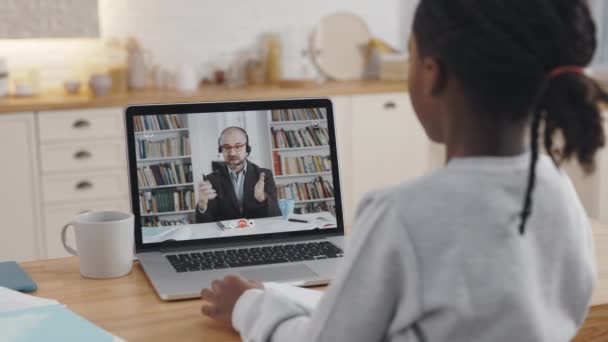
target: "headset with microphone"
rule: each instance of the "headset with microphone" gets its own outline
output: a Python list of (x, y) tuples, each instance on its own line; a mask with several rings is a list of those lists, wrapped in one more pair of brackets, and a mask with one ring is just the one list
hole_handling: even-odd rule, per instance
[(223, 147), (221, 144), (221, 138), (226, 131), (233, 129), (239, 130), (240, 131), (245, 135), (246, 139), (246, 152), (248, 156), (251, 152), (252, 148), (249, 144), (249, 138), (247, 132), (243, 128), (236, 126), (230, 126), (232, 127), (228, 127), (223, 130), (222, 131), (218, 139), (218, 153), (222, 153), (223, 151)]

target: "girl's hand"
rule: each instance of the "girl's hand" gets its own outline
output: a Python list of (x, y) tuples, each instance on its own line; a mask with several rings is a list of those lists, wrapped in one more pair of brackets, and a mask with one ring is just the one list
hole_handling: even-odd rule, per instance
[(211, 285), (211, 289), (204, 288), (201, 292), (201, 298), (204, 302), (201, 309), (203, 314), (209, 317), (232, 326), (232, 315), (235, 304), (240, 297), (246, 290), (255, 288), (264, 289), (263, 285), (256, 281), (250, 281), (236, 275), (228, 275), (222, 280), (214, 280)]

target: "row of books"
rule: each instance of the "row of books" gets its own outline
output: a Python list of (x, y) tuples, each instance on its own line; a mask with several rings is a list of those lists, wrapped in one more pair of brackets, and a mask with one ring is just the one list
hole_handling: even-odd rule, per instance
[(140, 211), (142, 214), (149, 213), (157, 213), (181, 211), (192, 210), (195, 208), (195, 201), (194, 192), (191, 190), (158, 190), (153, 192), (151, 191), (144, 192), (140, 194)]
[(181, 137), (165, 138), (167, 139), (153, 141), (142, 139), (138, 140), (138, 158), (142, 160), (150, 158), (160, 158), (171, 157), (186, 156), (191, 154), (190, 143), (190, 138), (187, 136), (179, 136)]
[(171, 185), (188, 183), (192, 183), (193, 179), (192, 172), (192, 165), (189, 163), (180, 163), (172, 162), (170, 163), (163, 163), (155, 165), (144, 166), (137, 169), (138, 183), (140, 187), (150, 187), (166, 185)]
[(136, 116), (133, 118), (134, 122), (134, 127), (136, 132), (154, 131), (165, 130), (178, 129), (185, 128), (185, 126), (181, 116), (177, 114), (169, 114), (165, 115), (156, 115)]
[(295, 130), (276, 129), (272, 126), (271, 129), (273, 148), (291, 148), (304, 147), (325, 146), (329, 144), (329, 137), (327, 128), (319, 127), (321, 128), (315, 128), (311, 126), (307, 126), (307, 127)]
[(174, 220), (174, 218), (170, 219), (165, 218), (156, 216), (148, 217), (142, 217), (142, 227), (155, 227), (176, 226), (185, 225), (193, 223), (192, 214), (187, 215)]
[(322, 202), (307, 203), (294, 209), (294, 213), (301, 214), (315, 213), (324, 212), (328, 212), (335, 216), (336, 216), (335, 206), (335, 202), (331, 201), (325, 201)]
[(274, 110), (271, 112), (272, 120), (273, 122), (290, 121), (313, 120), (324, 120), (326, 117), (325, 108), (304, 108), (302, 109), (288, 109)]
[(330, 156), (313, 155), (290, 157), (279, 154), (276, 150), (273, 153), (273, 163), (275, 175), (294, 175), (314, 173), (327, 172), (331, 170), (331, 161)]
[(298, 182), (282, 185), (277, 185), (277, 194), (279, 199), (293, 199), (297, 201), (301, 201), (321, 199), (333, 198), (333, 186), (326, 180), (320, 177), (311, 182)]

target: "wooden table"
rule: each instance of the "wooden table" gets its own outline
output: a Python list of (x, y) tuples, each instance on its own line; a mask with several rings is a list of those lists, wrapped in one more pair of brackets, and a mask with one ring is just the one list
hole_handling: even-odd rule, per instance
[(129, 341), (198, 341), (240, 341), (238, 334), (201, 315), (200, 310), (201, 300), (189, 300), (173, 302), (166, 302), (159, 300), (139, 264), (135, 263), (132, 273), (125, 277), (107, 280), (92, 280), (80, 276), (77, 257), (64, 258), (22, 263), (24, 268), (38, 285), (39, 289), (35, 294), (42, 297), (55, 299), (64, 304), (70, 309), (112, 333)]
[[(116, 335), (131, 341), (239, 341), (239, 337), (235, 332), (200, 315), (200, 300), (190, 300), (175, 302), (166, 302), (159, 300), (148, 281), (140, 266), (136, 263), (131, 274), (122, 278), (107, 280), (93, 280), (80, 277), (77, 257), (64, 258), (23, 263), (22, 265), (38, 285), (39, 289), (34, 295), (55, 299), (66, 305), (75, 312)], [(589, 315), (575, 342), (599, 341), (608, 341), (608, 305), (593, 306)], [(608, 280), (607, 275), (608, 247), (608, 228), (595, 223), (595, 230), (600, 272), (600, 283), (594, 297), (594, 302), (608, 303)]]

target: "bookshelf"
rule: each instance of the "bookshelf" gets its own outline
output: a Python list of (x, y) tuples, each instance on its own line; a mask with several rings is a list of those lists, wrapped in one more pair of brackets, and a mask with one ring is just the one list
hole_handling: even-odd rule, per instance
[(135, 135), (137, 146), (137, 175), (140, 203), (141, 222), (143, 227), (167, 226), (193, 223), (195, 210), (195, 185), (193, 181), (189, 130), (186, 115), (166, 114), (165, 115), (141, 116), (134, 118)]
[(335, 206), (333, 194), (333, 184), (329, 143), (329, 135), (325, 109), (307, 108), (303, 109), (271, 110), (268, 115), (268, 125), (272, 158), (273, 162), (272, 169), (277, 187), (277, 195), (279, 199), (295, 199), (295, 213), (304, 213), (328, 211), (335, 215)]

